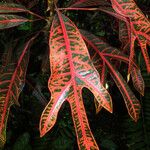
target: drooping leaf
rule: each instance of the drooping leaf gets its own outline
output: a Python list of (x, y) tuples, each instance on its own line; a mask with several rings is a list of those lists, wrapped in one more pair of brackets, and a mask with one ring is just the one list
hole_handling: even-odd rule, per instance
[(26, 72), (28, 62), (29, 54), (27, 51), (33, 39), (33, 38), (27, 42), (23, 47), (23, 50), (18, 61), (17, 65), (13, 64), (15, 63), (9, 64), (7, 64), (7, 66), (2, 67), (3, 71), (1, 71), (0, 78), (0, 141), (1, 147), (5, 144), (6, 138), (6, 132), (7, 120), (10, 108), (13, 103), (14, 105), (14, 103), (19, 105), (18, 100), (20, 93), (22, 90), (24, 86), (24, 83)]
[(7, 65), (12, 63), (13, 49), (15, 48), (18, 41), (19, 40), (14, 40), (10, 39), (9, 41), (10, 42), (6, 44), (6, 41), (5, 40), (2, 42), (4, 47), (4, 53), (2, 54), (0, 68), (0, 73), (2, 69), (3, 72), (3, 68), (7, 66)]
[(126, 23), (120, 20), (119, 23), (119, 39), (121, 42), (122, 43), (121, 48), (123, 51), (124, 52), (128, 52), (129, 51), (130, 43), (128, 32), (128, 27), (127, 29)]
[(98, 147), (91, 132), (85, 110), (82, 98), (82, 88), (85, 87), (89, 89), (94, 95), (98, 103), (103, 107), (112, 113), (112, 107), (111, 98), (109, 94), (103, 86), (101, 85), (98, 73), (91, 62), (87, 48), (77, 28), (67, 17), (63, 15), (58, 12), (58, 16), (55, 16), (51, 29), (50, 36), (50, 58), (51, 72), (51, 76), (49, 80), (49, 89), (51, 92), (51, 99), (50, 101), (44, 110), (41, 117), (40, 124), (40, 130), (41, 136), (45, 135), (54, 125), (56, 121), (59, 110), (66, 99), (70, 104), (72, 116), (77, 136), (78, 145), (80, 149), (98, 149)]
[(128, 27), (127, 27), (125, 22), (121, 21), (119, 21), (119, 38), (122, 43), (122, 50), (127, 53), (129, 53), (130, 57), (129, 58), (130, 62), (129, 60), (128, 75), (130, 75), (130, 73), (132, 70), (132, 63), (134, 60), (135, 53), (134, 50), (134, 45), (136, 38), (134, 34), (132, 33), (130, 33), (130, 28), (128, 32)]
[[(149, 21), (138, 7), (135, 2), (136, 1), (130, 0), (125, 0), (127, 1), (121, 0), (111, 0), (112, 6), (115, 11), (119, 14), (126, 18), (129, 18), (129, 21), (131, 33), (134, 37), (135, 35), (134, 39), (136, 39), (137, 39), (141, 48), (142, 53), (146, 64), (147, 70), (149, 73), (150, 71), (150, 60), (147, 47), (150, 43), (150, 21)], [(133, 47), (134, 41), (136, 40), (131, 41), (132, 43), (131, 47)]]
[(139, 102), (129, 87), (126, 82), (123, 78), (121, 74), (114, 68), (110, 61), (105, 58), (104, 58), (111, 73), (111, 75), (116, 84), (122, 95), (124, 99), (128, 112), (132, 119), (136, 121), (139, 119), (140, 109), (140, 104)]
[(140, 70), (135, 68), (134, 66), (131, 71), (131, 75), (133, 83), (133, 84), (135, 88), (140, 94), (144, 96), (144, 92), (145, 86), (143, 78), (141, 74), (141, 71)]
[(3, 14), (3, 16), (1, 13), (0, 18), (0, 29), (4, 29), (14, 27), (22, 24), (29, 21), (29, 20), (23, 17), (16, 15), (7, 15)]
[[(128, 64), (129, 63), (129, 59), (128, 56), (123, 53), (116, 48), (115, 48), (111, 46), (107, 43), (102, 40), (104, 39), (99, 38), (92, 34), (84, 30), (79, 29), (81, 30), (80, 31), (82, 34), (83, 39), (91, 46), (91, 44), (93, 48), (95, 45), (95, 43), (93, 43), (94, 40), (96, 40), (94, 41), (98, 43), (100, 53), (102, 53), (105, 57), (109, 57), (116, 60), (122, 61)], [(93, 51), (92, 54), (93, 52), (92, 57), (92, 59), (95, 59), (96, 61), (98, 57), (99, 58), (99, 56), (97, 56)], [(138, 68), (138, 67), (133, 61), (134, 67)], [(94, 58), (93, 57), (93, 56), (96, 57), (97, 57), (96, 59)], [(98, 60), (100, 61), (102, 62), (104, 60)], [(95, 48), (96, 50), (96, 47)]]
[[(137, 121), (139, 117), (140, 107), (139, 101), (137, 99), (129, 87), (126, 82), (123, 78), (122, 76), (118, 71), (113, 65), (109, 57), (114, 58), (110, 56), (115, 56), (119, 59), (117, 60), (123, 60), (128, 59), (123, 54), (116, 49), (110, 46), (104, 42), (100, 39), (93, 35), (87, 32), (82, 30), (83, 37), (88, 44), (95, 50), (95, 54), (94, 55), (97, 60), (97, 58), (99, 56), (98, 60), (99, 59), (101, 59), (106, 65), (109, 70), (109, 72), (115, 82), (121, 93), (124, 99), (129, 115), (136, 121)], [(102, 106), (97, 106), (97, 109), (100, 109), (98, 108)]]
[(0, 14), (4, 13), (2, 14), (7, 13), (15, 13), (22, 12), (26, 12), (27, 10), (24, 6), (17, 4), (12, 3), (8, 3), (0, 2)]

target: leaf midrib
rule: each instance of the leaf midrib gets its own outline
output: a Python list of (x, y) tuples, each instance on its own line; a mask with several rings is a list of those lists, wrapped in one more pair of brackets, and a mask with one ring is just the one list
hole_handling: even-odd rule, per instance
[[(75, 74), (76, 73), (74, 67), (74, 65), (72, 61), (72, 55), (70, 45), (69, 39), (67, 33), (66, 27), (63, 20), (61, 15), (59, 11), (57, 9), (57, 12), (60, 22), (63, 34), (64, 39), (66, 46), (67, 53), (70, 67), (71, 76), (71, 80), (73, 84), (74, 94), (75, 92), (74, 96), (75, 94), (75, 101), (77, 105), (78, 106), (79, 106), (79, 102), (78, 98), (77, 89), (75, 77), (76, 77)], [(83, 134), (83, 138), (85, 139), (84, 142), (85, 140), (87, 144), (88, 142), (86, 135), (85, 130), (82, 130)], [(80, 119), (81, 127), (85, 127), (84, 126), (82, 117), (81, 116)], [(80, 112), (79, 108), (77, 108), (78, 110), (78, 112)], [(81, 128), (83, 129), (85, 128)]]

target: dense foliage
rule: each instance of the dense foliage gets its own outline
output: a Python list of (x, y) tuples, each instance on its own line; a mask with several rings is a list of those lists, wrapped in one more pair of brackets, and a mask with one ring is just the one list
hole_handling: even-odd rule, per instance
[[(49, 1), (37, 0), (30, 1), (10, 0), (3, 0), (0, 4), (0, 82), (0, 143), (1, 149), (40, 149), (44, 150), (49, 149), (79, 149), (84, 150), (100, 149), (131, 149), (150, 150), (149, 139), (149, 127), (150, 123), (149, 114), (150, 106), (148, 101), (149, 77), (147, 73), (150, 73), (150, 60), (149, 55), (150, 35), (149, 6), (149, 2), (144, 0), (142, 5), (140, 1), (128, 0), (73, 0), (67, 1), (47, 0)], [(146, 90), (140, 68), (142, 68), (143, 75), (146, 82)], [(127, 109), (126, 110), (122, 101), (123, 99)], [(126, 116), (127, 111), (131, 119)]]

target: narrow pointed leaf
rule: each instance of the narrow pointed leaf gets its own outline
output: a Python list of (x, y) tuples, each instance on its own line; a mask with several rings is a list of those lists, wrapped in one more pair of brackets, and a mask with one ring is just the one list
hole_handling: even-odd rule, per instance
[(108, 67), (111, 73), (111, 75), (116, 84), (120, 91), (124, 99), (128, 112), (132, 119), (136, 121), (139, 119), (140, 109), (140, 104), (139, 102), (133, 93), (128, 86), (126, 82), (121, 75), (113, 66), (106, 58), (103, 58), (107, 64)]
[(24, 12), (28, 10), (24, 7), (24, 6), (16, 4), (10, 3), (6, 3), (0, 2), (0, 14), (4, 13), (2, 14), (7, 13), (13, 13)]
[[(130, 74), (131, 70), (133, 73), (132, 68), (132, 63), (134, 60), (135, 53), (134, 49), (134, 45), (136, 38), (136, 36), (132, 33), (129, 32), (125, 22), (121, 21), (119, 21), (119, 38), (122, 43), (122, 46), (123, 52), (130, 53), (129, 59), (129, 63), (128, 74)], [(134, 69), (136, 69), (135, 67)]]
[(1, 72), (0, 77), (0, 140), (2, 141), (0, 141), (2, 145), (1, 146), (5, 144), (6, 138), (6, 130), (7, 120), (9, 112), (11, 105), (15, 103), (19, 105), (18, 100), (21, 90), (22, 91), (24, 84), (24, 80), (25, 78), (28, 61), (29, 56), (27, 52), (28, 49), (30, 44), (33, 39), (32, 39), (29, 41), (24, 45), (22, 54), (21, 54), (17, 64), (17, 66), (13, 64), (8, 64), (7, 66), (3, 67), (3, 72)]
[(144, 96), (144, 92), (145, 86), (143, 78), (141, 74), (141, 71), (140, 70), (133, 67), (131, 71), (131, 75), (133, 83), (133, 84), (135, 88), (140, 94)]
[[(127, 55), (126, 55), (122, 52), (118, 50), (118, 49), (111, 46), (109, 44), (105, 42), (100, 38), (99, 38), (92, 34), (86, 31), (82, 30), (79, 31), (83, 34), (82, 35), (83, 39), (90, 45), (94, 48), (96, 49), (96, 46), (99, 50), (99, 53), (106, 57), (111, 57), (109, 58), (117, 60), (122, 61), (128, 64), (129, 63), (129, 59)], [(92, 59), (94, 59), (100, 62), (104, 61), (103, 60), (99, 60), (96, 58), (99, 58), (94, 52), (93, 54)], [(139, 67), (135, 64), (137, 63), (132, 62), (134, 66), (134, 67), (138, 68)], [(94, 56), (95, 58), (93, 58)]]
[(29, 20), (23, 17), (15, 15), (0, 15), (0, 29), (4, 29), (14, 27), (22, 24), (29, 21)]
[(128, 52), (129, 51), (130, 43), (130, 39), (129, 41), (130, 38), (128, 34), (128, 29), (126, 23), (120, 20), (119, 23), (119, 39), (121, 42), (122, 43), (121, 48), (123, 51), (124, 52)]
[(132, 61), (133, 63), (135, 56), (134, 43), (135, 45), (136, 36), (132, 33), (131, 32), (130, 41), (130, 52), (129, 61), (128, 74), (130, 73), (133, 67), (132, 68), (133, 64)]
[[(92, 47), (96, 54), (94, 54), (96, 58), (98, 56), (100, 57), (98, 58), (105, 62), (106, 65), (109, 70), (112, 77), (119, 89), (122, 94), (123, 97), (127, 108), (128, 110), (129, 115), (136, 121), (137, 121), (139, 117), (140, 107), (139, 101), (137, 99), (129, 87), (126, 82), (121, 75), (115, 68), (112, 64), (112, 62), (110, 62), (110, 58), (107, 57), (111, 54), (115, 54), (116, 56), (116, 52), (118, 52), (118, 50), (113, 48), (95, 36), (85, 31), (81, 33), (86, 37), (84, 38), (86, 41), (91, 47)], [(121, 60), (124, 57), (123, 54), (121, 56)], [(108, 52), (108, 55), (105, 54)], [(99, 108), (99, 106), (96, 107)], [(117, 53), (120, 54), (121, 54), (121, 53)]]
[(136, 1), (130, 0), (125, 0), (127, 1), (121, 0), (111, 0), (113, 9), (119, 14), (127, 18), (129, 18), (130, 22), (129, 21), (132, 34), (135, 35), (135, 36), (138, 41), (140, 45), (143, 56), (146, 64), (147, 70), (149, 73), (150, 71), (150, 60), (148, 52), (146, 45), (149, 45), (150, 43), (150, 21), (148, 19), (142, 12), (138, 7), (135, 2)]
[(95, 97), (98, 103), (103, 107), (112, 113), (112, 107), (111, 98), (109, 94), (103, 86), (101, 85), (99, 75), (91, 62), (87, 48), (76, 26), (66, 17), (58, 12), (58, 16), (55, 16), (51, 29), (50, 40), (50, 54), (51, 72), (51, 76), (49, 80), (49, 87), (51, 94), (51, 99), (50, 101), (44, 110), (41, 117), (40, 124), (40, 130), (41, 136), (45, 135), (54, 125), (56, 121), (59, 110), (66, 99), (70, 104), (72, 116), (77, 136), (78, 145), (80, 149), (99, 149), (90, 130), (82, 98), (82, 88), (85, 87), (91, 90)]

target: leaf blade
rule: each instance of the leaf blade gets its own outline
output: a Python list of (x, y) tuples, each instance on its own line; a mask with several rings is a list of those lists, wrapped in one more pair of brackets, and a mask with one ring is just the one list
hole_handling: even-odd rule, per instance
[(0, 2), (0, 14), (4, 13), (2, 14), (7, 13), (13, 13), (24, 12), (28, 11), (24, 6), (12, 3), (6, 3)]
[[(133, 0), (129, 0), (125, 1), (121, 0), (111, 0), (112, 6), (113, 8), (116, 12), (117, 13), (125, 17), (125, 18), (129, 18), (129, 23), (131, 31), (131, 35), (132, 33), (138, 41), (140, 45), (141, 49), (145, 62), (147, 70), (147, 72), (150, 72), (150, 59), (146, 45), (149, 45), (150, 43), (150, 22), (147, 17), (145, 17), (141, 10), (139, 8)], [(131, 47), (133, 47), (132, 45)]]
[(20, 93), (22, 90), (24, 86), (26, 72), (27, 68), (27, 64), (29, 56), (29, 52), (28, 54), (27, 51), (33, 39), (33, 38), (30, 40), (24, 45), (22, 53), (18, 61), (17, 66), (14, 66), (14, 64), (8, 64), (8, 65), (3, 67), (1, 72), (0, 79), (0, 100), (1, 98), (0, 107), (0, 136), (2, 147), (5, 143), (6, 139), (6, 130), (7, 120), (10, 108), (14, 103), (19, 105), (18, 100)]
[(29, 21), (29, 20), (23, 17), (15, 15), (10, 15), (0, 14), (0, 30), (3, 29), (5, 29), (17, 26)]
[(131, 71), (131, 75), (133, 84), (135, 88), (140, 94), (144, 96), (144, 92), (145, 86), (143, 78), (141, 74), (141, 71), (138, 69), (133, 67)]
[[(111, 112), (112, 107), (110, 95), (108, 93), (100, 83), (100, 81), (98, 73), (91, 62), (86, 46), (76, 26), (65, 16), (58, 12), (58, 16), (55, 16), (51, 29), (50, 36), (50, 56), (51, 70), (52, 74), (49, 80), (49, 89), (51, 93), (51, 100), (42, 114), (40, 122), (40, 130), (42, 137), (46, 133), (52, 128), (55, 123), (57, 118), (58, 112), (63, 102), (67, 100), (70, 105), (75, 128), (77, 135), (78, 145), (80, 149), (84, 147), (88, 149), (95, 147), (95, 149), (99, 149), (92, 134), (90, 130), (87, 118), (83, 104), (82, 99), (81, 91), (83, 87), (88, 87), (92, 91), (96, 98), (99, 103), (105, 108)], [(55, 104), (60, 103), (59, 107), (55, 108)], [(53, 118), (53, 114), (54, 116), (54, 121), (48, 118)], [(77, 111), (77, 118), (74, 116)], [(52, 112), (56, 112), (55, 114), (50, 113)], [(50, 104), (54, 106), (49, 107)], [(88, 131), (84, 128), (87, 127)], [(44, 120), (49, 120), (47, 122)], [(75, 106), (72, 104), (75, 103)], [(79, 126), (76, 124), (80, 124)], [(80, 133), (78, 132), (80, 129)]]
[[(110, 73), (112, 77), (120, 91), (124, 99), (126, 106), (128, 110), (128, 112), (132, 119), (133, 119), (136, 121), (138, 120), (140, 111), (140, 106), (139, 102), (133, 93), (130, 89), (125, 81), (121, 75), (115, 68), (112, 64), (109, 57), (107, 57), (111, 55), (110, 54), (118, 55), (121, 56), (121, 59), (124, 60), (123, 57), (127, 57), (124, 55), (116, 49), (110, 46), (104, 42), (103, 41), (92, 34), (88, 33), (90, 32), (82, 31), (83, 36), (85, 36), (85, 38), (84, 38), (93, 49), (95, 52), (94, 57), (95, 55), (96, 59), (100, 59), (105, 62), (106, 65), (109, 70)], [(101, 107), (96, 104), (98, 109)], [(107, 53), (108, 51), (108, 55), (106, 55)], [(99, 58), (97, 57), (99, 56)]]

